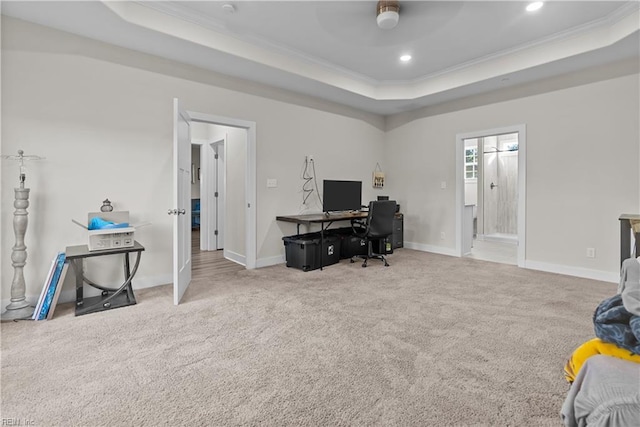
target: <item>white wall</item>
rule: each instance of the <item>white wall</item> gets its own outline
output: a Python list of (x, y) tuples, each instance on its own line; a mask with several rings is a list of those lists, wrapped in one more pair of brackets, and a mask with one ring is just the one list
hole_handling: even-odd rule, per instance
[[(639, 108), (639, 74), (631, 74), (532, 96), (420, 118), (393, 118), (390, 122), (400, 124), (387, 134), (386, 153), (394, 179), (388, 181), (404, 207), (405, 219), (405, 242), (449, 254), (455, 247), (455, 135), (526, 123), (527, 140), (526, 265), (533, 268), (617, 280), (619, 273), (619, 214), (638, 212), (640, 200), (638, 155), (640, 151)], [(596, 248), (596, 259), (586, 258), (586, 247)], [(447, 189), (439, 188), (442, 181), (447, 181)], [(445, 232), (445, 240), (440, 240), (440, 232)]]
[[(369, 181), (375, 163), (381, 161), (384, 134), (382, 118), (284, 92), (267, 89), (177, 63), (86, 39), (2, 16), (2, 154), (15, 152), (19, 149), (48, 158), (30, 166), (27, 184), (32, 188), (29, 224), (26, 239), (28, 257), (25, 272), (28, 297), (37, 298), (53, 255), (67, 246), (86, 243), (85, 232), (69, 220), (86, 218), (87, 212), (97, 210), (105, 198), (112, 200), (116, 209), (129, 210), (133, 221), (150, 221), (152, 225), (136, 231), (136, 237), (146, 248), (133, 286), (140, 287), (171, 282), (172, 236), (172, 219), (166, 212), (172, 205), (172, 99), (178, 96), (187, 110), (257, 122), (257, 250), (258, 266), (283, 261), (282, 235), (295, 233), (294, 225), (276, 223), (275, 215), (299, 213), (301, 196), (300, 166), (306, 154), (315, 154), (319, 180), (327, 176)], [(10, 256), (13, 243), (12, 216), (14, 165), (2, 167), (1, 272), (3, 306), (8, 299), (12, 273)], [(111, 268), (100, 269), (87, 265), (92, 279), (107, 284), (117, 283), (121, 270), (118, 260), (102, 257)], [(217, 87), (222, 85), (271, 94), (276, 98), (291, 100), (295, 104)], [(266, 188), (266, 178), (277, 178), (278, 188)], [(67, 279), (64, 295), (71, 295), (72, 285)]]

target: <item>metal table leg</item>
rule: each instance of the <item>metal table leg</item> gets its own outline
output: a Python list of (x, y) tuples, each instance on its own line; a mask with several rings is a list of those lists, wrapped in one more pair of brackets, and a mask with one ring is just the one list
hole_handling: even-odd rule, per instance
[[(77, 299), (79, 295), (80, 298), (76, 303), (76, 315), (80, 315), (128, 305), (137, 304), (134, 296), (131, 284), (132, 280), (136, 273), (138, 268), (142, 252), (138, 252), (135, 264), (132, 271), (130, 270), (129, 253), (123, 254), (124, 258), (124, 264), (125, 282), (118, 288), (110, 288), (99, 285), (84, 277), (82, 267), (74, 267), (76, 275)], [(102, 291), (102, 295), (98, 297), (93, 297), (86, 300), (91, 302), (85, 306), (82, 297), (82, 284), (83, 282)], [(125, 295), (127, 301), (116, 301), (117, 297), (121, 294)], [(82, 262), (82, 259), (76, 261)]]

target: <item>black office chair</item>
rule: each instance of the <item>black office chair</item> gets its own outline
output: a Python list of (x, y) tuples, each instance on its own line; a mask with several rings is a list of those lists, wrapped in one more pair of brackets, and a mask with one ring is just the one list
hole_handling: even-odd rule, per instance
[[(393, 229), (393, 221), (396, 210), (396, 201), (385, 200), (383, 201), (371, 201), (369, 205), (368, 215), (365, 220), (351, 220), (354, 235), (367, 240), (367, 255), (358, 255), (364, 259), (362, 267), (367, 267), (368, 259), (372, 258), (381, 259), (384, 263), (385, 267), (390, 266), (384, 256), (385, 246), (383, 240), (392, 235)], [(373, 247), (373, 241), (379, 241), (378, 249)], [(352, 257), (351, 261), (353, 264), (354, 260)]]

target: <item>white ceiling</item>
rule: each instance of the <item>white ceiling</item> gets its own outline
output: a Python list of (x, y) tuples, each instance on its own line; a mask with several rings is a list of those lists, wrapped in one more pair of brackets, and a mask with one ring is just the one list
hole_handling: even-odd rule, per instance
[[(543, 8), (533, 13), (526, 12), (524, 1), (400, 1), (400, 21), (396, 28), (384, 31), (376, 26), (376, 1), (228, 1), (119, 1), (115, 2), (83, 1), (62, 2), (2, 1), (2, 14), (245, 79), (321, 98), (378, 114), (393, 114), (607, 63), (640, 56), (640, 4), (636, 1), (547, 1)], [(410, 53), (414, 59), (409, 63), (400, 63), (399, 55)], [(233, 4), (236, 13), (224, 12), (223, 4)]]

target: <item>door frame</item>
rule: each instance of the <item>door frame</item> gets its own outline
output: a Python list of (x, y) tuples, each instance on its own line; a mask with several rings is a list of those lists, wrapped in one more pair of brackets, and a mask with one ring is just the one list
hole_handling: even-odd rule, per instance
[(518, 237), (517, 254), (517, 263), (518, 267), (524, 268), (526, 256), (526, 124), (519, 124), (504, 127), (457, 134), (456, 137), (456, 204), (456, 245), (455, 252), (459, 257), (463, 257), (463, 212), (465, 204), (464, 199), (465, 195), (464, 190), (464, 139), (481, 138), (489, 136), (513, 133), (518, 133), (518, 203), (517, 233)]
[(197, 122), (245, 129), (247, 134), (247, 151), (245, 181), (245, 202), (246, 206), (245, 217), (245, 269), (255, 269), (257, 256), (257, 225), (256, 200), (256, 123), (251, 121), (243, 120), (187, 110), (192, 122)]

